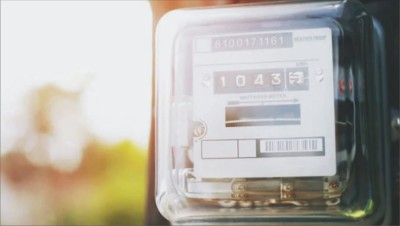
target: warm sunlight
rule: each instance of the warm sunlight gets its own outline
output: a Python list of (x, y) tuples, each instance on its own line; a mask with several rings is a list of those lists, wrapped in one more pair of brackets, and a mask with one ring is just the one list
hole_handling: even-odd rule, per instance
[(147, 1), (105, 1), (93, 2), (59, 1), (55, 2), (47, 1), (26, 2), (22, 1), (4, 1), (1, 8), (1, 101), (2, 105), (1, 120), (2, 134), (1, 154), (5, 154), (28, 128), (17, 126), (25, 116), (20, 114), (27, 114), (25, 110), (24, 97), (34, 89), (45, 85), (52, 84), (66, 90), (77, 91), (82, 90), (82, 107), (88, 129), (100, 137), (110, 142), (126, 139), (131, 139), (141, 146), (146, 146), (148, 141), (150, 119), (151, 73), (151, 11)]
[(1, 175), (1, 224), (9, 225), (56, 224), (142, 224), (144, 217), (145, 182), (147, 159), (146, 154), (150, 131), (151, 108), (152, 50), (152, 13), (148, 1), (1, 1)]

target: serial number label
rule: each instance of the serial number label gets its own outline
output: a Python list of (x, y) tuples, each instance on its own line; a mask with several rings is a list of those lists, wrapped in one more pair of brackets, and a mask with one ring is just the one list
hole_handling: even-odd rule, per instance
[(242, 50), (265, 49), (274, 48), (292, 48), (293, 44), (293, 36), (291, 32), (283, 32), (281, 33), (275, 33), (243, 35), (230, 36), (216, 37), (212, 38), (212, 51), (219, 51)]

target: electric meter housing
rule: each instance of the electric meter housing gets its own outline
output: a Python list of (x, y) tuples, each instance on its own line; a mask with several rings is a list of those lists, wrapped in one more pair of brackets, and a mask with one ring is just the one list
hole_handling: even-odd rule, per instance
[(278, 2), (215, 8), (186, 9), (171, 12), (162, 18), (157, 28), (156, 51), (156, 142), (157, 152), (156, 203), (161, 213), (174, 224), (209, 223), (253, 223), (301, 222), (356, 223), (371, 224), (384, 223), (387, 217), (385, 209), (389, 205), (387, 181), (385, 177), (388, 167), (386, 141), (383, 136), (386, 132), (383, 102), (384, 70), (379, 66), (382, 62), (381, 34), (378, 25), (358, 1), (329, 1), (325, 2)]

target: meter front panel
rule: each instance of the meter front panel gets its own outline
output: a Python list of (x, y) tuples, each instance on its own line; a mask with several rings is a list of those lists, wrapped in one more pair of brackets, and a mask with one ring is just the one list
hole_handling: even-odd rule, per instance
[(193, 122), (202, 128), (201, 133), (194, 135), (193, 141), (194, 175), (199, 178), (241, 178), (330, 176), (336, 174), (336, 166), (334, 86), (335, 80), (333, 62), (332, 27), (314, 27), (279, 30), (270, 29), (242, 32), (231, 31), (220, 34), (215, 33), (195, 35), (191, 40), (192, 55)]
[(388, 165), (385, 136), (385, 112), (381, 109), (384, 98), (384, 68), (380, 67), (384, 54), (377, 52), (382, 46), (379, 28), (361, 5), (355, 1), (303, 1), (299, 3), (271, 3), (181, 10), (168, 13), (157, 26), (156, 57), (156, 128), (157, 172), (156, 203), (161, 213), (174, 224), (250, 224), (320, 223), (329, 224), (380, 224), (386, 207), (390, 200), (385, 194), (391, 194), (385, 175)]

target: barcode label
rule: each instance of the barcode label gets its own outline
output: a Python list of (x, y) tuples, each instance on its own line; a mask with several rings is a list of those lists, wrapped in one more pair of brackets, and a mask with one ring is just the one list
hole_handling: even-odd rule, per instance
[(260, 140), (260, 151), (261, 153), (284, 152), (308, 152), (323, 151), (324, 149), (323, 145), (324, 145), (323, 139), (322, 137), (320, 138), (305, 138), (283, 139), (272, 139)]

